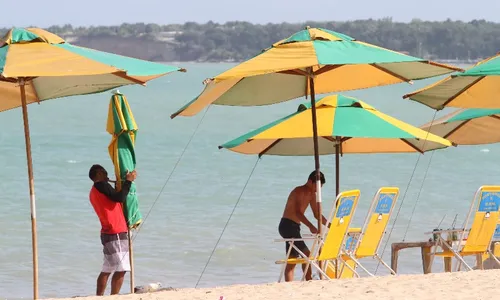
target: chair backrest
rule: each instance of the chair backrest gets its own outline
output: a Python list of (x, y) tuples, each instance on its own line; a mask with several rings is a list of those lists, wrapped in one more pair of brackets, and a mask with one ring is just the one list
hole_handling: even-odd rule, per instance
[(353, 217), (357, 206), (360, 194), (360, 190), (351, 190), (340, 193), (337, 197), (336, 203), (340, 203), (335, 209), (333, 215), (329, 216), (330, 224), (321, 252), (317, 260), (327, 260), (336, 259), (342, 252), (342, 246), (343, 246)]
[[(500, 186), (482, 186), (478, 191), (473, 201), (475, 202), (478, 199), (472, 225), (462, 252), (475, 253), (479, 253), (486, 252), (492, 241), (500, 215)], [(474, 205), (472, 205), (468, 217), (469, 218)], [(466, 224), (469, 223), (467, 219)]]
[(383, 187), (378, 190), (373, 199), (372, 204), (368, 212), (362, 231), (361, 236), (355, 249), (356, 249), (355, 256), (358, 257), (363, 257), (374, 256), (377, 252), (390, 219), (392, 213), (399, 195), (399, 187)]

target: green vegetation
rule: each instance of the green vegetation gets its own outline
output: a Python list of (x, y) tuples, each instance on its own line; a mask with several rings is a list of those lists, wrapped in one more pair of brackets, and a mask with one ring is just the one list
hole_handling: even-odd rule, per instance
[[(344, 33), (362, 41), (399, 51), (404, 51), (416, 56), (442, 60), (476, 60), (490, 56), (500, 51), (500, 24), (481, 20), (467, 22), (447, 20), (442, 22), (421, 21), (416, 19), (409, 23), (393, 22), (390, 17), (378, 20), (359, 20), (343, 22), (308, 22), (304, 24), (294, 24), (286, 23), (261, 25), (235, 21), (222, 24), (211, 22), (204, 24), (189, 22), (182, 24), (163, 25), (138, 23), (133, 25), (125, 23), (119, 26), (74, 27), (70, 25), (52, 26), (46, 29), (65, 38), (68, 42), (97, 49), (145, 59), (160, 61), (240, 61), (252, 57), (271, 44), (304, 28), (306, 24), (312, 27), (321, 27)], [(0, 29), (0, 33), (4, 33), (8, 29)]]

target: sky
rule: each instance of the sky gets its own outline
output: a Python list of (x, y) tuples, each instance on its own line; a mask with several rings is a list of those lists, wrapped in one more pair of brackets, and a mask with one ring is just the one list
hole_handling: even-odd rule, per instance
[(485, 19), (489, 21), (500, 22), (500, 0), (476, 0), (472, 1), (460, 0), (333, 0), (159, 0), (82, 0), (78, 1), (64, 0), (31, 0), (15, 1), (2, 0), (2, 12), (0, 20), (0, 27), (24, 27), (28, 26), (45, 27), (56, 25), (72, 24), (74, 26), (118, 25), (124, 23), (134, 23), (138, 22), (163, 24), (182, 23), (189, 21), (204, 23), (211, 20), (220, 23), (237, 20), (258, 23), (321, 21), (341, 21), (359, 19), (392, 17), (394, 21), (408, 22), (415, 18), (426, 20), (443, 20), (447, 19), (469, 21), (473, 19)]

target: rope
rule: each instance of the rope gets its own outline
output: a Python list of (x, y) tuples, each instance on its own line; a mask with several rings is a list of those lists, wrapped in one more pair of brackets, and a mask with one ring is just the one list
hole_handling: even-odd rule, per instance
[(247, 180), (236, 202), (222, 231), (204, 267), (199, 277), (195, 286), (195, 288), (197, 288), (213, 256), (217, 247), (220, 242), (223, 235), (233, 215), (237, 206), (238, 205), (247, 186), (255, 170), (260, 159), (261, 158), (258, 158), (255, 163)]
[[(180, 155), (173, 168), (159, 192), (157, 196), (137, 230), (134, 235), (133, 238), (131, 236), (131, 242), (135, 241), (144, 224), (147, 220), (149, 216), (160, 197), (167, 184), (171, 178), (178, 165), (186, 151), (193, 139), (208, 111), (210, 107), (209, 105), (206, 110), (204, 112), (200, 120), (183, 150)], [(120, 261), (124, 259), (126, 255), (123, 255), (123, 256)], [(130, 232), (132, 232), (131, 229)]]
[[(417, 158), (416, 162), (409, 180), (404, 193), (403, 198), (397, 212), (392, 226), (390, 231), (388, 235), (386, 244), (384, 246), (382, 253), (379, 257), (383, 257), (390, 240), (390, 238), (394, 229), (402, 207), (408, 191), (416, 171), (420, 158), (423, 155), (419, 154)], [(425, 149), (425, 145), (427, 141), (427, 138), (430, 132), (428, 131), (427, 130), (426, 138), (425, 140), (422, 148)], [(436, 110), (432, 119), (431, 123), (431, 127), (433, 123), (437, 114)], [(377, 266), (375, 272), (375, 276), (377, 273), (380, 265), (380, 261), (378, 261)], [(430, 126), (429, 129), (430, 130)]]
[(416, 209), (418, 202), (420, 198), (420, 195), (424, 185), (425, 181), (434, 153), (434, 151), (432, 151), (431, 156), (428, 163), (420, 188), (417, 195), (417, 198), (413, 207), (412, 212), (410, 215), (410, 220), (409, 218), (408, 224), (406, 228), (405, 233), (402, 240), (404, 242), (410, 226), (411, 224), (412, 218)]

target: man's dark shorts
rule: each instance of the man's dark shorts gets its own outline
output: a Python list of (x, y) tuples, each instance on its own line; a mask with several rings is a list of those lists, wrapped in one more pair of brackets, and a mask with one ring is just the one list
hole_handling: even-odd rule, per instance
[[(301, 239), (300, 228), (300, 224), (297, 223), (291, 220), (286, 218), (282, 218), (279, 225), (279, 233), (283, 238), (287, 239), (292, 238)], [(304, 253), (310, 251), (304, 241), (294, 241), (294, 246)], [(292, 247), (292, 249), (290, 253), (290, 257), (296, 257), (294, 258), (301, 257), (297, 250)], [(290, 242), (286, 242), (285, 245), (286, 253), (288, 253), (290, 246)]]

